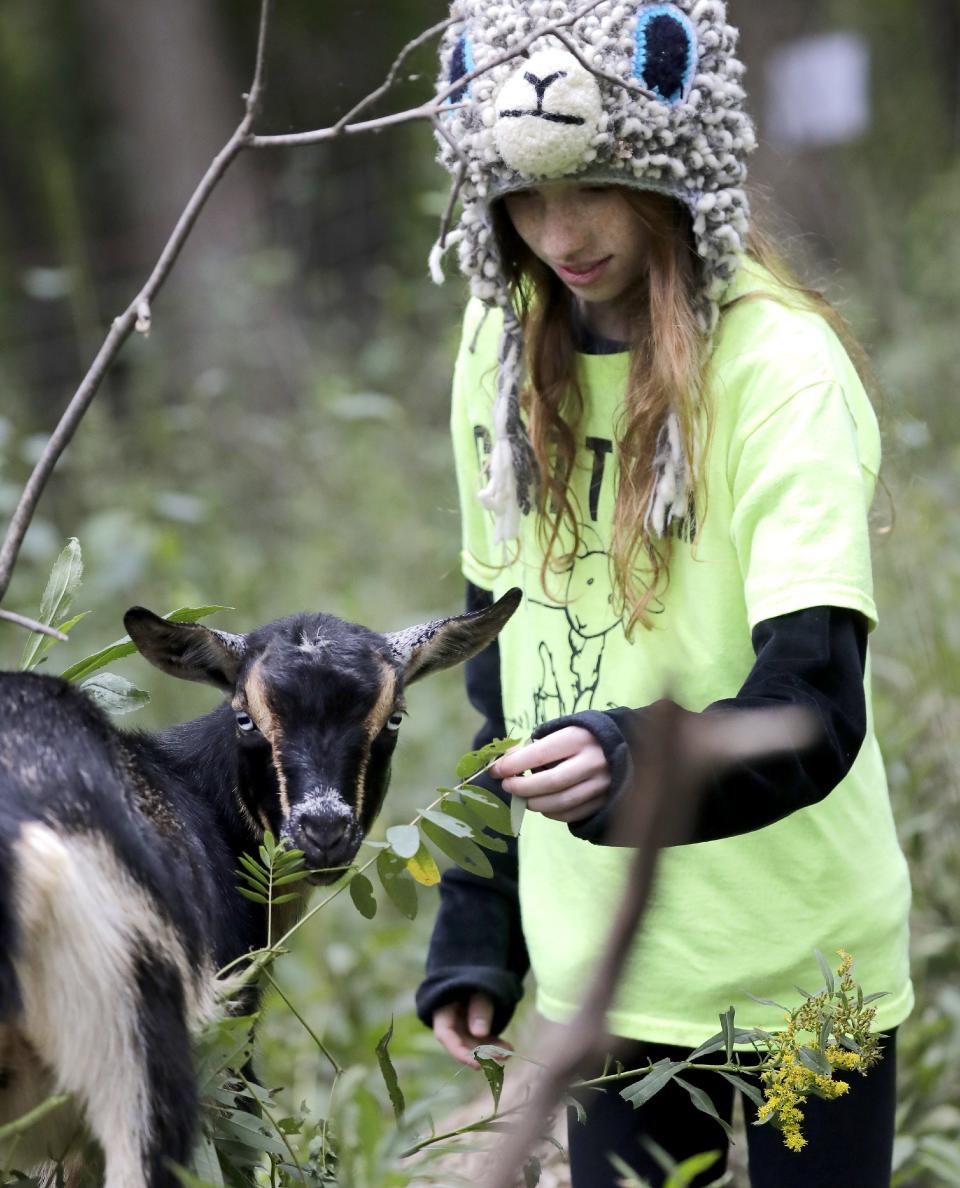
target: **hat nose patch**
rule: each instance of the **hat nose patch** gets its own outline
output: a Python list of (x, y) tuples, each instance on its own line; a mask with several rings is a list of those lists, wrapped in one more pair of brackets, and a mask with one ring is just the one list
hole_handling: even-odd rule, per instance
[(602, 99), (596, 78), (566, 51), (545, 50), (524, 61), (504, 85), (497, 99), (494, 132), (496, 146), (505, 163), (518, 173), (531, 179), (557, 177), (570, 172), (592, 159), (591, 146), (597, 133), (602, 112)]

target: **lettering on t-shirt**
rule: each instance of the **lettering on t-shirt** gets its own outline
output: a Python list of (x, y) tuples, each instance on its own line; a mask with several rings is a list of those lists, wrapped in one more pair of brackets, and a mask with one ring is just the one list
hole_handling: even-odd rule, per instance
[[(588, 435), (583, 444), (593, 457), (589, 493), (589, 515), (591, 523), (596, 523), (598, 519), (600, 497), (606, 470), (606, 459), (613, 451), (613, 442), (609, 439)], [(473, 430), (478, 462), (482, 473), (492, 449), (492, 436), (487, 426), (475, 423)], [(560, 509), (554, 503), (550, 511), (554, 514)]]

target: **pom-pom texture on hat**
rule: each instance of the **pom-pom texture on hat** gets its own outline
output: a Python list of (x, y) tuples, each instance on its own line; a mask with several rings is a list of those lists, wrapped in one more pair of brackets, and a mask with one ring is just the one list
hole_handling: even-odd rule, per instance
[[(698, 322), (707, 339), (718, 321), (720, 298), (738, 269), (749, 223), (745, 159), (755, 145), (754, 127), (744, 109), (743, 67), (735, 55), (737, 31), (728, 24), (722, 0), (679, 0), (675, 3), (621, 3), (611, 0), (591, 6), (557, 0), (454, 0), (441, 51), (440, 92), (452, 90), (438, 140), (441, 162), (454, 174), (460, 173), (460, 224), (434, 252), (430, 264), (436, 279), (443, 249), (457, 244), (460, 264), (475, 296), (505, 311), (505, 330), (500, 352), (494, 446), (490, 482), (479, 498), (495, 513), (499, 540), (517, 536), (520, 512), (529, 510), (534, 469), (519, 413), (523, 339), (513, 311), (492, 228), (489, 204), (498, 197), (543, 181), (565, 178), (622, 185), (667, 194), (684, 203), (691, 213), (695, 246), (702, 263), (703, 286), (697, 302)], [(684, 456), (677, 423), (665, 425), (649, 528), (660, 534), (688, 515), (692, 469)], [(469, 76), (525, 43), (524, 54), (500, 62), (471, 80)], [(590, 10), (553, 33), (550, 24), (567, 22), (587, 6)]]

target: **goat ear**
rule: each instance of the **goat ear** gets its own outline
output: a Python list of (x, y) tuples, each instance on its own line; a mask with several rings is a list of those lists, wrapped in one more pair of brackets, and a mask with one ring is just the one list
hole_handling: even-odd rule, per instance
[(462, 662), (481, 651), (493, 641), (519, 605), (522, 595), (520, 588), (513, 588), (490, 607), (459, 616), (431, 621), (387, 636), (395, 657), (404, 669), (404, 683), (408, 684), (430, 673)]
[(124, 624), (138, 651), (152, 664), (168, 674), (184, 679), (211, 684), (227, 692), (234, 691), (238, 670), (246, 650), (245, 637), (214, 630), (199, 624), (171, 622), (142, 607), (133, 607), (124, 615)]

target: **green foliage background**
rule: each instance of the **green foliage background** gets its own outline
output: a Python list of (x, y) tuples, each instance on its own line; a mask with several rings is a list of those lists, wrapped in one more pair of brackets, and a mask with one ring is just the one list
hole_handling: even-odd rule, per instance
[[(139, 602), (158, 610), (217, 602), (238, 608), (212, 622), (237, 631), (303, 606), (328, 610), (378, 628), (397, 628), (459, 606), (457, 512), (446, 434), (446, 401), (462, 285), (434, 290), (423, 266), (445, 196), (425, 129), (408, 128), (360, 142), (265, 156), (244, 163), (215, 199), (198, 232), (196, 260), (156, 305), (154, 334), (130, 344), (45, 497), (6, 606), (37, 609), (47, 572), (68, 535), (82, 540), (88, 579), (74, 609), (91, 611), (71, 642), (48, 654), (52, 671), (118, 636), (122, 609)], [(882, 621), (872, 643), (876, 712), (898, 821), (915, 880), (914, 967), (920, 1004), (903, 1032), (898, 1184), (960, 1184), (960, 1008), (956, 904), (960, 890), (960, 689), (960, 523), (957, 507), (960, 284), (960, 120), (956, 89), (957, 5), (929, 0), (825, 1), (816, 7), (771, 0), (757, 15), (737, 6), (760, 105), (763, 57), (773, 35), (851, 27), (867, 36), (874, 56), (874, 126), (860, 143), (784, 158), (767, 146), (755, 172), (789, 218), (815, 233), (792, 239), (792, 253), (843, 308), (869, 347), (881, 381), (886, 485), (875, 510), (876, 573)], [(28, 468), (109, 320), (139, 286), (158, 244), (127, 242), (140, 224), (143, 187), (163, 188), (163, 178), (125, 175), (121, 111), (99, 84), (114, 48), (68, 0), (8, 0), (0, 16), (0, 511), (9, 512)], [(394, 1016), (393, 1052), (404, 1088), (415, 1100), (476, 1091), (476, 1078), (455, 1071), (410, 1014), (432, 913), (432, 892), (419, 889), (423, 911), (413, 925), (387, 907), (365, 922), (345, 897), (322, 914), (280, 969), (287, 992), (344, 1065), (374, 1063), (375, 1044)], [(327, 124), (379, 80), (399, 44), (444, 13), (439, 3), (319, 5), (289, 0), (278, 7), (264, 126), (276, 131)], [(450, 776), (474, 726), (454, 672), (415, 688), (381, 828), (409, 819)], [(269, 1080), (289, 1086), (289, 1102), (324, 1102), (330, 1079), (289, 1013), (270, 1011), (260, 1032), (260, 1060)], [(255, 5), (203, 4), (218, 41), (207, 48), (227, 79), (233, 121), (252, 55)], [(164, 680), (132, 659), (117, 668), (154, 697), (136, 724), (160, 724), (204, 711), (212, 695)], [(353, 1123), (373, 1135), (387, 1100), (370, 1077)], [(4, 628), (0, 661), (15, 666), (23, 640)], [(246, 194), (250, 217), (238, 234), (224, 213)], [(826, 215), (810, 197), (814, 190), (837, 197)], [(429, 53), (412, 70), (432, 74)], [(400, 94), (420, 94), (415, 79)]]

